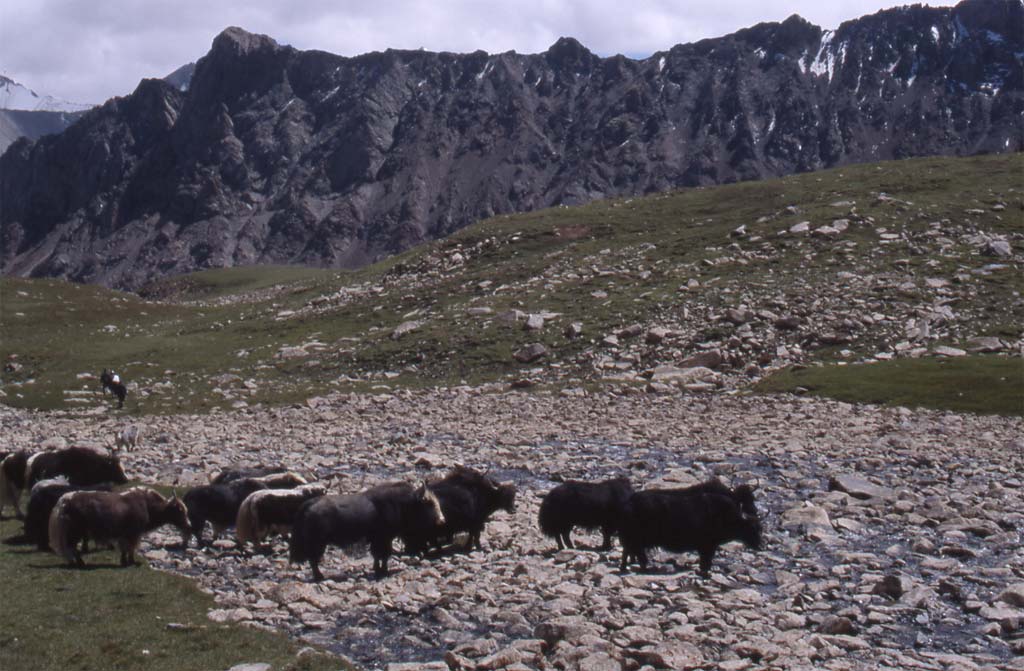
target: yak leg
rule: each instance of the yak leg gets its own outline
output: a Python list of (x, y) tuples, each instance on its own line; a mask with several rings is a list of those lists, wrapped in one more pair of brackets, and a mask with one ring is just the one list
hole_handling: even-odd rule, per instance
[(0, 513), (2, 513), (8, 502), (13, 505), (16, 519), (23, 520), (25, 516), (21, 510), (19, 501), (21, 496), (21, 490), (13, 484), (9, 483), (3, 493), (5, 496), (6, 500), (0, 499)]
[(325, 578), (319, 568), (319, 560), (314, 558), (310, 558), (309, 563), (312, 573), (314, 582), (319, 582)]
[(628, 567), (631, 559), (635, 557), (634, 553), (623, 544), (622, 558), (621, 556), (620, 569), (622, 571), (629, 571)]
[(216, 540), (223, 535), (226, 530), (230, 525), (223, 525), (216, 522), (211, 523), (213, 535), (212, 540)]
[(612, 546), (611, 537), (614, 530), (610, 527), (602, 527), (603, 541), (601, 548), (600, 547), (601, 551), (609, 551)]
[(83, 558), (78, 546), (79, 542), (79, 538), (72, 537), (68, 539), (72, 557), (72, 563), (80, 568), (85, 566)]
[(120, 552), (120, 556), (121, 566), (124, 567), (137, 564), (134, 554), (138, 542), (136, 539), (128, 538), (123, 538), (118, 540), (118, 545)]
[(571, 528), (570, 528), (563, 532), (562, 537), (563, 535), (565, 547), (570, 549), (574, 549), (573, 543), (571, 539)]
[(702, 577), (709, 577), (712, 562), (717, 549), (715, 546), (711, 548), (704, 548), (699, 551), (700, 560), (699, 565), (699, 571)]
[(383, 578), (388, 574), (387, 563), (392, 550), (391, 543), (391, 539), (375, 539), (371, 541), (371, 553), (373, 560), (374, 573), (376, 578)]
[[(196, 519), (194, 520), (190, 520), (190, 525), (192, 530), (192, 534), (195, 536), (198, 548), (204, 545), (203, 535), (206, 524), (206, 519)], [(184, 539), (184, 544), (187, 548), (188, 542), (188, 532), (185, 532)]]
[(314, 582), (319, 582), (323, 580), (324, 576), (319, 567), (319, 564), (325, 554), (326, 548), (326, 543), (321, 544), (315, 543), (308, 548), (306, 555), (312, 572)]

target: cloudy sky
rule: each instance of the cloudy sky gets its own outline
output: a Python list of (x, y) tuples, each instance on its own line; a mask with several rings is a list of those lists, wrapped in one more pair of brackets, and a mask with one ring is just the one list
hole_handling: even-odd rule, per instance
[[(906, 3), (883, 0), (790, 0), (781, 3), (756, 0), (525, 0), (497, 3), (474, 0), (291, 0), (94, 0), (0, 0), (0, 72), (38, 92), (77, 102), (94, 103), (131, 92), (142, 77), (161, 77), (205, 54), (216, 34), (232, 24), (301, 49), (318, 49), (349, 56), (390, 47), (465, 52), (481, 49), (491, 53), (513, 50), (523, 53), (542, 52), (560, 36), (573, 36), (598, 55), (624, 54), (639, 58), (678, 44), (721, 35), (764, 21), (780, 21), (795, 13), (824, 28), (835, 28), (843, 21)], [(939, 7), (953, 2), (928, 2)]]

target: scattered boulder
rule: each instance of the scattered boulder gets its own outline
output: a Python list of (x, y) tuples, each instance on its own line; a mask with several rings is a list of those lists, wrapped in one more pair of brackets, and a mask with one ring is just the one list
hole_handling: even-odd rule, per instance
[(633, 324), (620, 330), (615, 334), (620, 338), (631, 338), (639, 336), (643, 332), (643, 328), (641, 324)]
[(398, 325), (392, 332), (390, 336), (392, 340), (397, 340), (401, 338), (405, 335), (414, 331), (423, 325), (421, 321), (407, 321)]
[(824, 508), (810, 504), (805, 504), (789, 508), (782, 513), (781, 520), (782, 527), (803, 526), (812, 526), (832, 528), (832, 523), (828, 513)]
[(824, 634), (833, 635), (841, 635), (848, 636), (857, 634), (857, 627), (851, 619), (843, 616), (828, 615), (821, 623), (818, 627), (818, 631)]
[(934, 347), (932, 351), (934, 355), (949, 357), (959, 357), (966, 356), (967, 352), (965, 350), (953, 347), (940, 345)]
[(648, 330), (645, 339), (648, 344), (659, 344), (665, 340), (671, 332), (670, 330), (662, 327), (653, 327)]
[(888, 488), (876, 485), (859, 476), (848, 474), (842, 474), (829, 478), (828, 491), (840, 491), (846, 493), (855, 498), (863, 500), (872, 499), (894, 499), (894, 491)]
[(679, 363), (678, 368), (683, 369), (701, 367), (713, 370), (716, 369), (724, 363), (724, 359), (722, 353), (718, 350), (708, 350), (710, 351), (701, 352), (688, 357)]
[(542, 343), (533, 343), (517, 351), (512, 356), (521, 363), (531, 363), (540, 359), (548, 354), (548, 350)]
[(987, 256), (1002, 257), (1009, 257), (1013, 254), (1012, 249), (1008, 241), (1000, 239), (994, 239), (987, 242), (982, 249), (982, 254)]
[(1005, 343), (998, 338), (989, 336), (977, 336), (968, 340), (967, 345), (968, 351), (974, 353), (992, 353), (1004, 351), (1007, 348)]

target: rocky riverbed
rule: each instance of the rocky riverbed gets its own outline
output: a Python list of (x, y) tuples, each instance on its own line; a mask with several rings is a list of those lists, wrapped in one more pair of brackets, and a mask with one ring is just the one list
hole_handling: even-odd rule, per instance
[[(311, 584), (307, 566), (288, 566), (285, 543), (278, 541), (271, 555), (251, 555), (226, 538), (203, 550), (170, 547), (180, 539), (168, 530), (149, 536), (146, 554), (153, 566), (192, 576), (219, 601), (210, 618), (276, 628), (335, 652), (368, 669), (724, 669), (1024, 669), (1024, 420), (865, 406), (790, 397), (589, 394), (580, 390), (548, 395), (462, 388), (442, 391), (321, 397), (297, 406), (206, 415), (145, 418), (143, 446), (123, 456), (128, 474), (146, 481), (194, 485), (230, 465), (282, 464), (324, 480), (334, 492), (356, 491), (383, 479), (433, 477), (457, 462), (480, 468), (519, 487), (517, 511), (495, 514), (483, 537), (484, 550), (421, 560), (396, 556), (388, 579), (373, 581), (369, 557), (329, 549), (323, 567), (328, 580)], [(767, 543), (759, 554), (732, 543), (719, 552), (710, 580), (696, 576), (696, 556), (656, 553), (651, 573), (620, 573), (618, 549), (598, 554), (599, 535), (578, 534), (582, 549), (557, 552), (535, 527), (540, 497), (560, 479), (606, 477), (627, 474), (637, 487), (654, 483), (683, 486), (715, 475), (730, 483), (756, 482)], [(125, 424), (104, 411), (43, 414), (0, 408), (0, 421), (8, 448), (113, 443), (113, 433)]]

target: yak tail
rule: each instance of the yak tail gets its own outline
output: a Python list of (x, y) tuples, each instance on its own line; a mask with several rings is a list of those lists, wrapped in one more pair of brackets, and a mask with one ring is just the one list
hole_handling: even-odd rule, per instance
[(554, 513), (551, 506), (542, 501), (538, 515), (538, 525), (543, 535), (552, 538), (558, 536), (559, 532), (555, 527)]
[[(8, 503), (12, 505), (18, 518), (22, 515), (19, 503), (23, 488), (8, 477), (9, 471), (16, 470), (18, 462), (23, 457), (16, 452), (0, 461), (0, 511), (1, 513)], [(27, 463), (25, 468), (24, 482), (27, 482), (28, 468)]]
[(305, 526), (304, 521), (301, 516), (293, 523), (289, 539), (289, 563), (301, 563), (307, 561), (308, 557), (306, 551)]
[(16, 498), (12, 496), (14, 489), (8, 480), (4, 466), (11, 455), (0, 461), (0, 512), (9, 503), (15, 504)]
[(236, 523), (236, 538), (240, 543), (251, 542), (255, 544), (259, 541), (260, 522), (258, 518), (258, 510), (256, 504), (255, 497), (251, 495), (242, 502), (237, 516)]
[(67, 494), (61, 497), (51, 513), (48, 524), (49, 545), (57, 555), (63, 557), (70, 563), (74, 563), (75, 559), (68, 535), (69, 521), (66, 508), (71, 495)]

